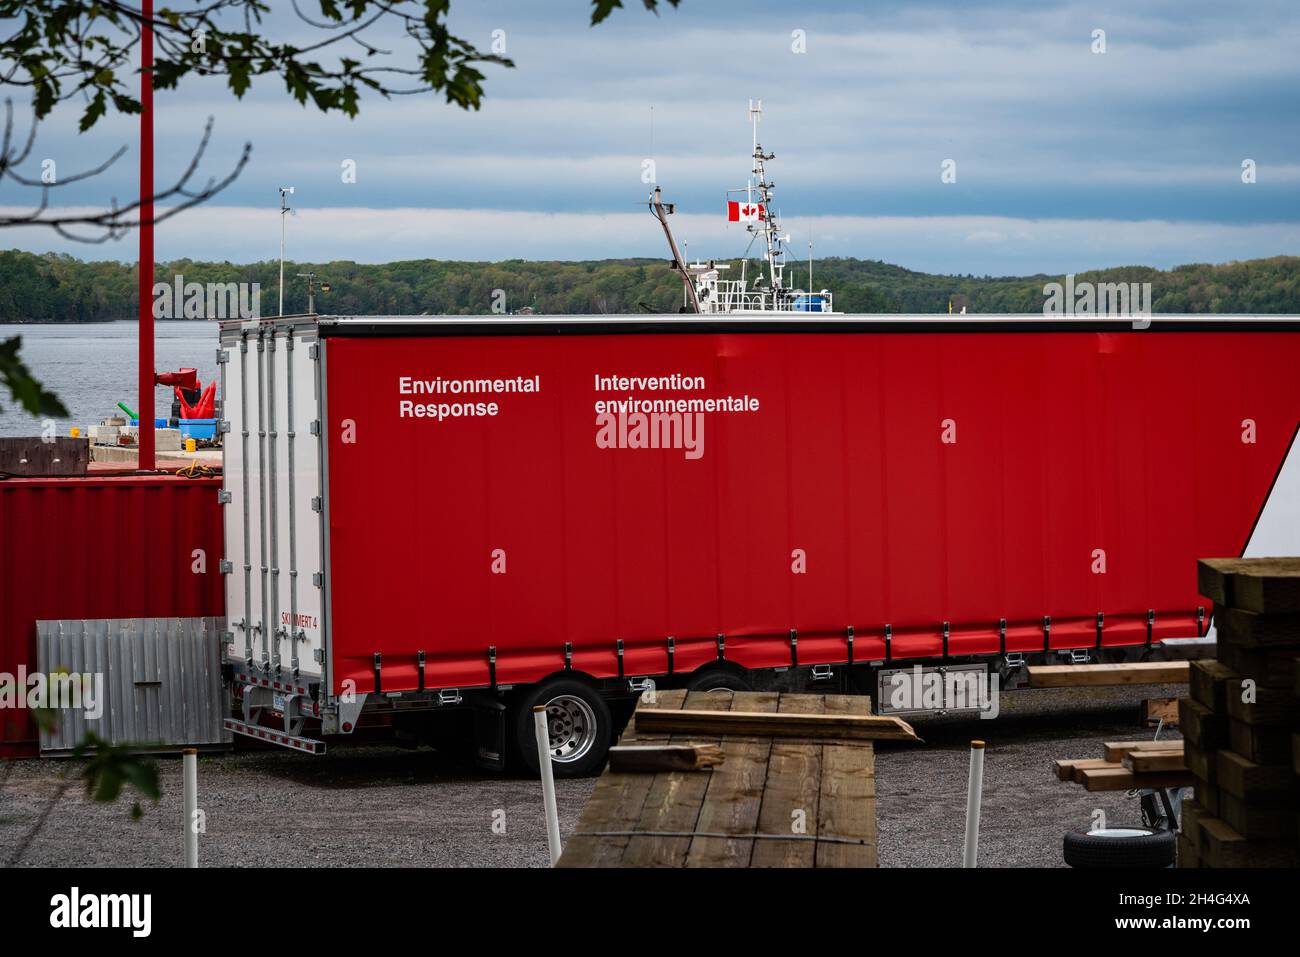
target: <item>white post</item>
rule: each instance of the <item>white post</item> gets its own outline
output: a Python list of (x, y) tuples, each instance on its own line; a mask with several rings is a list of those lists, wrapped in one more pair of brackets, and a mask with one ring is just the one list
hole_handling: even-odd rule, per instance
[(971, 742), (966, 823), (963, 863), (964, 868), (976, 868), (978, 849), (985, 742), (980, 739)]
[(280, 254), (279, 283), (279, 302), (277, 316), (283, 316), (284, 271), (285, 229), (285, 210), (284, 193), (281, 189), (281, 209), (280, 213), (281, 229)]
[(186, 749), (183, 753), (183, 806), (185, 837), (185, 868), (198, 868), (198, 836), (196, 828), (197, 808), (197, 749)]
[(561, 854), (561, 843), (553, 773), (549, 743), (549, 729), (547, 723), (547, 712), (545, 704), (533, 707), (539, 763), (540, 776), (542, 781), (549, 853), (552, 866), (556, 866)]
[(279, 187), (281, 203), (280, 208), (281, 231), (280, 254), (279, 287), (279, 306), (278, 315), (283, 316), (284, 270), (285, 242), (285, 217), (289, 209), (284, 198), (294, 193), (294, 186)]

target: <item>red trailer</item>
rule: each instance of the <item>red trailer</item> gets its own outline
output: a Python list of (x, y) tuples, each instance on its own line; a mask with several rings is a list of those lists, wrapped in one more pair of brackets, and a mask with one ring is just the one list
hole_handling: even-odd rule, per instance
[(598, 769), (612, 735), (608, 699), (678, 682), (694, 688), (797, 687), (878, 692), (880, 671), (919, 664), (990, 670), (1008, 681), (1035, 660), (1119, 660), (1158, 653), (1161, 640), (1205, 635), (1211, 610), (1196, 592), (1195, 559), (1210, 556), (1299, 553), (1300, 455), (1292, 453), (1300, 418), (1300, 321), (1293, 317), (1160, 317), (1141, 329), (1125, 319), (738, 316), (303, 319), (225, 324), (221, 335), (225, 436), (227, 672), (244, 709), (229, 728), (310, 752), (374, 719), (401, 723), (450, 706), (473, 708), (483, 756), (532, 755), (531, 705), (548, 703), (558, 774)]

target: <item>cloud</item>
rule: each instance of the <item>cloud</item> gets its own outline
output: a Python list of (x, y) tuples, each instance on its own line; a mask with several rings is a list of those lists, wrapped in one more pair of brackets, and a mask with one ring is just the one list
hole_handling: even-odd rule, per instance
[[(1191, 262), (1215, 262), (1271, 256), (1300, 249), (1300, 223), (1225, 224), (1212, 222), (975, 216), (819, 216), (787, 221), (796, 278), (811, 234), (816, 257), (849, 256), (882, 260), (926, 272), (1013, 275), (1066, 272), (1137, 263), (1165, 268)], [(411, 259), (495, 260), (505, 258), (556, 260), (644, 257), (669, 258), (660, 228), (647, 212), (543, 212), (510, 210), (342, 207), (302, 210), (287, 222), (287, 256), (291, 261), (321, 263), (337, 260), (376, 262)], [(156, 249), (159, 260), (186, 258), (243, 262), (277, 259), (280, 233), (277, 210), (268, 208), (208, 206), (193, 209), (157, 227)], [(718, 215), (678, 214), (670, 220), (677, 238), (687, 244), (691, 258), (734, 258), (746, 252), (747, 232)], [(53, 248), (88, 258), (135, 259), (135, 237), (97, 247), (51, 240), (48, 231), (27, 228), (5, 230), (4, 244), (35, 251)]]
[[(245, 101), (234, 102), (219, 80), (198, 80), (158, 95), (158, 181), (163, 184), (186, 164), (208, 114), (216, 117), (215, 137), (203, 175), (224, 174), (247, 139), (254, 147), (252, 163), (219, 201), (227, 207), (275, 207), (277, 185), (293, 183), (304, 212), (375, 208), (403, 221), (416, 206), (433, 222), (463, 210), (495, 211), (516, 222), (521, 214), (580, 214), (587, 225), (635, 213), (647, 190), (640, 178), (643, 159), (653, 158), (667, 195), (689, 214), (714, 214), (727, 188), (743, 184), (749, 167), (748, 99), (763, 98), (762, 143), (778, 155), (771, 167), (788, 221), (843, 216), (932, 223), (966, 218), (1037, 222), (1076, 220), (1080, 229), (1051, 236), (1054, 247), (1025, 255), (1082, 259), (1094, 255), (1088, 222), (1127, 222), (1111, 261), (1163, 262), (1194, 248), (1202, 259), (1231, 259), (1244, 246), (1269, 254), (1295, 251), (1294, 236), (1277, 225), (1300, 222), (1300, 24), (1284, 0), (1260, 0), (1245, 7), (1201, 0), (1067, 2), (883, 2), (865, 9), (826, 0), (802, 4), (690, 0), (655, 17), (630, 4), (596, 29), (586, 26), (587, 6), (479, 0), (453, 5), (452, 29), (484, 47), (500, 28), (517, 69), (485, 68), (487, 96), (479, 112), (454, 110), (435, 96), (364, 98), (360, 118), (326, 117), (291, 102), (275, 80), (258, 80)], [(836, 238), (841, 254), (914, 261), (977, 257), (951, 266), (962, 272), (987, 268), (994, 246), (1014, 264), (1025, 241), (1019, 226), (1000, 240), (967, 226), (964, 241), (935, 252), (886, 245), (888, 235), (863, 230)], [(56, 158), (62, 171), (83, 168), (136, 137), (131, 118), (112, 119), (88, 136), (75, 135), (77, 110), (62, 109), (43, 130), (36, 156)], [(62, 204), (100, 203), (134, 194), (133, 151), (111, 173), (54, 197)], [(503, 227), (480, 235), (463, 216), (459, 243), (488, 259), (532, 254), (536, 244)], [(1186, 239), (1144, 230), (1148, 221), (1247, 227), (1253, 241), (1225, 228), (1223, 250), (1206, 249), (1193, 225)], [(565, 235), (551, 240), (557, 248), (622, 256), (645, 249), (631, 229), (612, 232), (604, 249)], [(206, 238), (213, 258), (242, 244), (219, 226)], [(303, 32), (291, 16), (276, 14), (266, 28), (279, 38)], [(1241, 162), (1248, 157), (1260, 164), (1257, 184), (1240, 183)], [(940, 184), (939, 164), (956, 160), (958, 183)], [(357, 183), (343, 184), (339, 168), (346, 158), (357, 163)], [(793, 29), (805, 30), (808, 53), (791, 52)], [(1095, 29), (1106, 30), (1107, 53), (1091, 52)], [(426, 256), (424, 239), (397, 257)], [(17, 205), (22, 198), (7, 189), (0, 201)]]

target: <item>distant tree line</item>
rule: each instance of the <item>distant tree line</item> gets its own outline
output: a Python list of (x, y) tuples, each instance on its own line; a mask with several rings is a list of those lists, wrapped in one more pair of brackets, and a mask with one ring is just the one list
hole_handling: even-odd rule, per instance
[[(529, 309), (539, 314), (605, 314), (677, 311), (682, 303), (682, 283), (664, 260), (628, 259), (575, 262), (473, 262), (418, 260), (369, 265), (346, 261), (286, 264), (285, 313), (306, 312), (307, 282), (294, 274), (312, 271), (332, 288), (328, 293), (317, 292), (316, 310), (323, 314), (482, 314)], [(965, 305), (968, 313), (1041, 313), (1046, 283), (1064, 281), (1062, 276), (999, 277), (926, 274), (871, 260), (829, 258), (814, 263), (815, 286), (832, 290), (838, 311), (857, 313), (946, 313)], [(80, 322), (131, 319), (137, 314), (137, 283), (135, 265), (109, 261), (85, 261), (62, 254), (34, 254), (13, 250), (0, 253), (0, 322)], [(1137, 266), (1078, 273), (1076, 282), (1151, 282), (1154, 313), (1300, 313), (1300, 257), (1276, 257), (1217, 265), (1193, 264), (1165, 271)], [(156, 281), (171, 284), (179, 274), (186, 283), (259, 283), (263, 316), (276, 313), (279, 265), (276, 261), (240, 264), (178, 260), (157, 266)], [(789, 275), (797, 286), (803, 266), (793, 267)], [(732, 262), (731, 277), (739, 274), (739, 262)]]

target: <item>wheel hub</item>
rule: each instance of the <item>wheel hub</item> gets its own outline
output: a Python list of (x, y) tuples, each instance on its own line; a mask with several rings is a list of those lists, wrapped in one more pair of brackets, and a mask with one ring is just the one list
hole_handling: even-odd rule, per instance
[(586, 701), (571, 695), (562, 695), (550, 700), (546, 707), (550, 752), (554, 761), (565, 763), (579, 760), (590, 751), (595, 739), (596, 721), (594, 711)]

